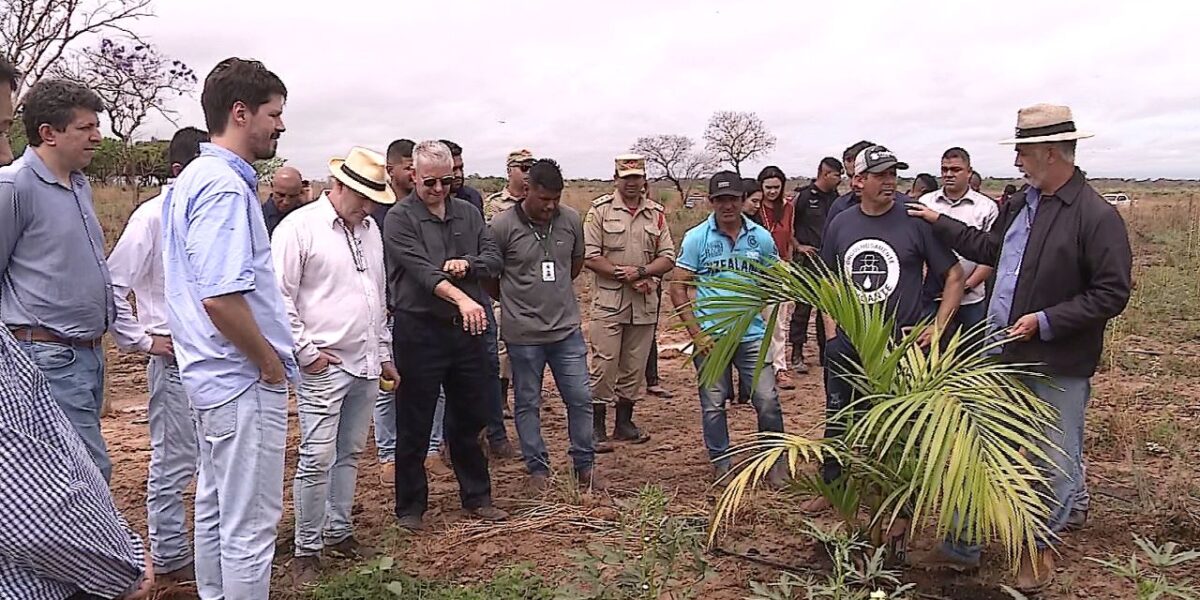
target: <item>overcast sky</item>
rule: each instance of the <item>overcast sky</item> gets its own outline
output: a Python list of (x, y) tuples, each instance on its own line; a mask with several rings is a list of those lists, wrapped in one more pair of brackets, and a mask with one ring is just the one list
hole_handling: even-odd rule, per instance
[[(290, 88), (279, 154), (312, 178), (325, 177), (327, 159), (359, 144), (382, 151), (393, 138), (450, 138), (464, 146), (467, 173), (502, 174), (505, 153), (520, 146), (559, 160), (567, 177), (610, 177), (613, 159), (641, 135), (676, 132), (699, 139), (714, 110), (756, 111), (779, 140), (776, 150), (742, 170), (778, 163), (789, 175), (810, 176), (822, 156), (839, 154), (849, 144), (864, 137), (888, 146), (917, 171), (935, 172), (942, 150), (957, 144), (971, 151), (976, 169), (988, 176), (1016, 177), (1011, 148), (994, 143), (1012, 134), (1018, 107), (1044, 101), (1071, 105), (1077, 125), (1098, 135), (1081, 143), (1078, 161), (1093, 177), (1200, 177), (1200, 46), (1196, 42), (1200, 3), (1154, 1), (1089, 3), (1034, 0), (963, 2), (860, 0), (852, 2), (606, 1), (393, 1), (343, 0), (297, 10), (302, 3), (259, 0), (157, 1), (157, 16), (134, 25), (165, 54), (186, 61), (202, 79), (219, 60), (231, 55), (260, 59)], [(204, 126), (197, 91), (174, 102), (182, 124)], [(169, 138), (174, 127), (158, 119), (140, 133)]]

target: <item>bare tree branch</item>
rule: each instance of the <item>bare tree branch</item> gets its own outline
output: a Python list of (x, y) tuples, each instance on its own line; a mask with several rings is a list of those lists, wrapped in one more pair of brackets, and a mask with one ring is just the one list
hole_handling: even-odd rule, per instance
[(132, 39), (140, 41), (127, 25), (140, 18), (152, 16), (151, 0), (0, 0), (0, 51), (25, 75), (18, 85), (18, 107), (22, 104), (30, 87), (43, 78), (66, 56), (70, 55), (82, 37), (121, 31)]
[(686, 196), (683, 184), (704, 177), (717, 168), (718, 162), (710, 153), (692, 151), (696, 143), (687, 136), (664, 134), (638, 138), (631, 150), (646, 157), (649, 174), (654, 177), (666, 179), (674, 185), (682, 200)]
[(760, 118), (752, 112), (718, 111), (711, 117), (704, 134), (706, 149), (732, 165), (735, 171), (741, 174), (740, 166), (745, 162), (773, 150), (777, 142), (775, 136), (769, 133)]

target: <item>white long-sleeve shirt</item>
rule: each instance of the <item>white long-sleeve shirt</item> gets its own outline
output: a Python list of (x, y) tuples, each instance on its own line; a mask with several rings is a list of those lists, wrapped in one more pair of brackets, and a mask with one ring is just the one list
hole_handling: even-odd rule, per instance
[(278, 225), (272, 237), (272, 255), (295, 341), (295, 352), (300, 365), (307, 366), (318, 359), (322, 349), (343, 361), (337, 366), (352, 375), (367, 378), (379, 378), (383, 362), (391, 361), (391, 341), (386, 327), (385, 278), (382, 239), (379, 226), (369, 217), (351, 232), (337, 214), (327, 194), (316, 201), (297, 209)]
[[(135, 209), (118, 241), (107, 260), (108, 268), (111, 273), (116, 317), (110, 329), (118, 348), (125, 352), (150, 351), (152, 335), (170, 335), (167, 322), (162, 244), (162, 211), (164, 199), (170, 186), (163, 187), (159, 195), (148, 200)], [(128, 300), (130, 290), (135, 294), (137, 308), (136, 317)]]

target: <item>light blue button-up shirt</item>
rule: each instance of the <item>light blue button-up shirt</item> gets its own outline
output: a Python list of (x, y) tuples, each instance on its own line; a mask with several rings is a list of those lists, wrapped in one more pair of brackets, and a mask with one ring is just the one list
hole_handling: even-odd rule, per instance
[(77, 340), (93, 340), (101, 337), (115, 318), (112, 284), (105, 257), (103, 233), (94, 209), (91, 189), (83, 172), (71, 172), (70, 180), (62, 185), (31, 145), (18, 160), (0, 170), (0, 319), (5, 325), (43, 327), (62, 337)]
[(280, 356), (290, 381), (297, 382), (300, 374), (293, 353), (293, 338), (273, 267), (271, 248), (256, 190), (256, 175), (251, 165), (232, 152), (214, 144), (201, 144), (201, 154), (183, 170), (164, 202), (163, 213), (165, 279), (169, 325), (183, 383), (190, 399), (198, 409), (219, 407), (247, 390), (261, 377), (258, 367), (214, 326), (202, 304), (205, 299), (236, 293), (242, 293), (262, 334)]
[[(1026, 204), (1016, 216), (1012, 224), (1005, 234), (995, 277), (995, 286), (988, 309), (987, 317), (989, 326), (992, 331), (999, 331), (1008, 327), (1020, 316), (1011, 314), (1018, 279), (1034, 221), (1041, 199), (1041, 191), (1031, 187), (1026, 191)], [(1039, 336), (1044, 341), (1050, 341), (1053, 337), (1049, 322), (1044, 311), (1036, 313), (1039, 324)]]

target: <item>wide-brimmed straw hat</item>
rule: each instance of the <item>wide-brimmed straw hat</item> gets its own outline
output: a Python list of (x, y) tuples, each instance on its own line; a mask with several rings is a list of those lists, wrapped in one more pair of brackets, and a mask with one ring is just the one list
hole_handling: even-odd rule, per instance
[(1014, 138), (1003, 140), (999, 144), (1030, 144), (1076, 140), (1093, 137), (1094, 134), (1077, 130), (1070, 107), (1047, 104), (1037, 104), (1032, 106), (1019, 109), (1016, 129)]
[(389, 205), (396, 203), (396, 197), (390, 185), (386, 170), (386, 162), (383, 155), (363, 147), (353, 147), (345, 158), (334, 158), (329, 161), (331, 175), (346, 186), (362, 194), (372, 201), (380, 204)]

